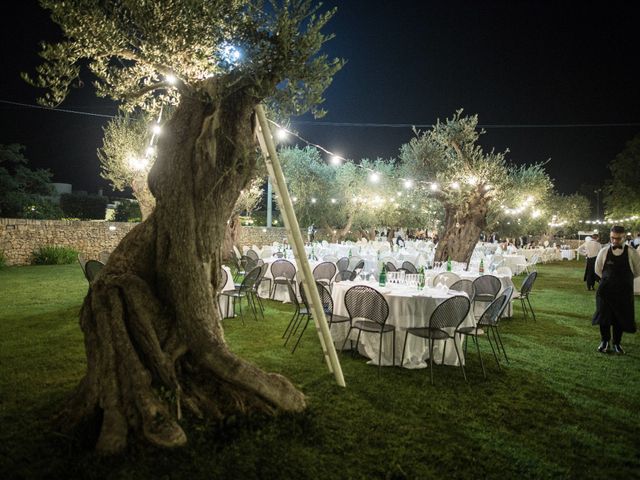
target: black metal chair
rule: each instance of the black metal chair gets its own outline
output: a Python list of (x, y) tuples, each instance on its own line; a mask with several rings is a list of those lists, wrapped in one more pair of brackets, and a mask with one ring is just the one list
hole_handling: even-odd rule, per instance
[(356, 275), (356, 276), (363, 270), (365, 265), (365, 261), (363, 259), (359, 259), (355, 264), (353, 270), (353, 271)]
[(404, 261), (402, 265), (402, 268), (405, 269), (409, 273), (414, 274), (418, 273), (418, 271), (414, 264), (412, 262), (408, 261)]
[(254, 305), (253, 290), (255, 283), (259, 275), (260, 275), (261, 267), (257, 267), (246, 274), (241, 284), (233, 290), (224, 291), (220, 294), (226, 296), (233, 300), (233, 314), (235, 317), (235, 308), (236, 304), (235, 300), (239, 298), (240, 310), (240, 315), (243, 325), (244, 323), (244, 318), (242, 310), (242, 298), (247, 298), (247, 303), (252, 310), (255, 318), (257, 320), (256, 306)]
[(268, 281), (270, 285), (269, 286), (269, 292), (271, 287), (271, 279), (266, 277), (265, 276), (269, 268), (269, 264), (265, 263), (260, 259), (258, 262), (259, 265), (255, 268), (260, 268), (260, 272), (252, 288), (252, 296), (254, 300), (259, 306), (262, 317), (264, 318), (264, 307), (262, 303), (261, 297), (259, 295), (259, 287), (263, 281)]
[(220, 268), (221, 277), (220, 290), (216, 293), (215, 300), (218, 304), (218, 305), (220, 312), (221, 318), (224, 318), (224, 312), (222, 311), (222, 307), (220, 304), (219, 300), (224, 287), (226, 284), (228, 279), (228, 275), (226, 270), (224, 268)]
[[(429, 364), (431, 382), (433, 385), (433, 342), (436, 340), (453, 340), (456, 352), (465, 381), (467, 380), (463, 362), (457, 343), (456, 332), (465, 319), (469, 312), (471, 303), (467, 297), (463, 296), (454, 296), (447, 299), (437, 306), (432, 313), (428, 323), (424, 326), (409, 328), (406, 330), (402, 356), (402, 361), (401, 366), (403, 364), (408, 336), (411, 334), (428, 340)], [(442, 362), (444, 363), (446, 348), (446, 342), (442, 354)]]
[(355, 274), (357, 273), (347, 270), (342, 270), (344, 271), (340, 271), (335, 275), (334, 279), (334, 283), (337, 283), (342, 281), (351, 280), (351, 281), (355, 279), (357, 275)]
[(393, 272), (397, 271), (397, 268), (394, 263), (390, 262), (386, 262), (386, 268), (387, 272)]
[[(502, 344), (502, 349), (508, 362), (504, 348), (498, 330), (498, 324), (502, 313), (505, 309), (510, 299), (514, 287), (509, 287), (491, 303), (486, 308), (474, 326), (465, 326), (457, 328), (457, 333), (473, 338), (479, 358), (484, 378), (487, 378), (485, 369), (479, 347), (478, 337), (485, 335), (485, 333), (498, 367), (501, 368), (498, 356), (491, 340), (490, 334), (492, 331), (495, 339), (497, 349)], [(467, 346), (465, 342), (465, 355)]]
[(260, 257), (259, 257), (258, 253), (253, 250), (254, 249), (249, 249), (245, 254), (245, 256), (247, 256), (251, 258), (255, 261), (259, 260)]
[[(316, 287), (320, 296), (323, 311), (330, 330), (332, 323), (341, 323), (351, 321), (348, 317), (341, 316), (333, 313), (334, 306), (331, 294), (325, 286), (319, 282), (316, 281)], [(313, 317), (313, 313), (311, 309), (303, 282), (299, 282), (299, 287), (300, 295), (304, 306), (308, 313), (306, 316), (306, 321), (298, 337), (298, 339), (291, 352), (294, 353), (300, 342), (304, 333), (306, 330), (310, 321)], [(297, 331), (297, 325), (293, 332)], [(300, 319), (298, 326), (302, 323)]]
[(347, 257), (341, 257), (336, 263), (337, 271), (340, 272), (348, 269), (349, 263), (349, 258)]
[(455, 282), (450, 286), (450, 290), (465, 292), (470, 300), (473, 301), (475, 294), (475, 288), (472, 281), (467, 279), (462, 279)]
[(294, 312), (281, 338), (286, 338), (284, 345), (286, 346), (287, 343), (297, 328), (302, 318), (309, 315), (309, 311), (307, 307), (304, 303), (301, 305), (299, 301), (292, 281), (289, 281), (287, 284), (290, 301), (294, 307)]
[(273, 256), (277, 258), (284, 258), (284, 254), (281, 252), (276, 252), (272, 254), (274, 255)]
[(85, 266), (88, 260), (83, 253), (78, 253), (77, 258), (82, 270), (86, 278), (86, 275)]
[(274, 298), (276, 289), (279, 285), (286, 286), (289, 281), (293, 282), (296, 274), (296, 268), (291, 262), (285, 259), (279, 259), (271, 264), (272, 284), (272, 288), (270, 298)]
[(319, 264), (314, 268), (313, 272), (313, 276), (315, 280), (327, 286), (329, 286), (332, 280), (336, 273), (337, 268), (335, 264), (330, 262), (324, 262)]
[(85, 264), (84, 270), (85, 276), (88, 282), (92, 283), (98, 274), (102, 269), (105, 265), (103, 263), (97, 260), (88, 260)]
[(474, 304), (480, 303), (489, 303), (493, 302), (502, 288), (502, 284), (499, 278), (492, 275), (481, 275), (474, 280), (473, 282), (475, 290)]
[(358, 336), (355, 343), (358, 345), (362, 331), (380, 335), (378, 361), (379, 368), (378, 373), (379, 375), (381, 368), (381, 359), (383, 334), (391, 332), (393, 336), (393, 364), (395, 367), (395, 326), (386, 324), (389, 313), (389, 307), (387, 302), (383, 295), (376, 290), (370, 287), (361, 285), (356, 285), (348, 290), (345, 294), (344, 300), (350, 319), (350, 327), (341, 349), (343, 349), (353, 329), (358, 329)]
[(520, 291), (513, 297), (520, 299), (524, 317), (528, 321), (529, 311), (534, 321), (536, 320), (535, 313), (531, 305), (529, 297), (534, 283), (537, 278), (537, 271), (533, 271), (527, 275), (522, 284)]

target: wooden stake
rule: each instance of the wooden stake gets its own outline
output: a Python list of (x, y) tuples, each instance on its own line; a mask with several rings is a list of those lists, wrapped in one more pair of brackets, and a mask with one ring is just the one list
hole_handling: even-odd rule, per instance
[(298, 222), (295, 214), (282, 169), (279, 161), (269, 125), (262, 105), (257, 105), (256, 112), (259, 124), (258, 138), (265, 158), (265, 162), (277, 194), (290, 244), (292, 245), (298, 269), (302, 274), (302, 280), (304, 284), (316, 328), (325, 358), (330, 372), (332, 372), (338, 385), (344, 387), (346, 386), (340, 364), (326, 319), (319, 293), (304, 249), (304, 243)]

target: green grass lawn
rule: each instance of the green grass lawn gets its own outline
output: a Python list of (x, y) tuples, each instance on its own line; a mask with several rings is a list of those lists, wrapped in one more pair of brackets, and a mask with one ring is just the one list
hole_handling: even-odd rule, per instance
[[(501, 330), (511, 363), (499, 371), (487, 347), (483, 342), (488, 381), (483, 379), (476, 353), (469, 350), (467, 385), (458, 368), (436, 366), (434, 386), (430, 385), (427, 371), (385, 367), (378, 378), (377, 367), (366, 365), (365, 359), (340, 354), (347, 389), (337, 387), (325, 367), (313, 329), (309, 329), (295, 356), (282, 346), (281, 335), (290, 318), (291, 306), (268, 301), (266, 320), (255, 321), (248, 315), (245, 327), (237, 319), (225, 320), (226, 339), (237, 353), (268, 370), (286, 374), (308, 397), (309, 409), (303, 414), (229, 419), (223, 424), (206, 424), (190, 419), (183, 421), (190, 441), (186, 448), (169, 451), (134, 443), (125, 455), (104, 459), (92, 453), (93, 445), (81, 436), (66, 437), (52, 430), (49, 421), (84, 372), (84, 347), (77, 316), (87, 285), (78, 265), (6, 268), (0, 271), (0, 475), (4, 478), (285, 478), (607, 478), (640, 478), (640, 341), (636, 335), (624, 335), (625, 356), (598, 354), (599, 330), (590, 324), (595, 294), (587, 291), (582, 281), (582, 262), (565, 262), (541, 266), (531, 298), (539, 320), (525, 322), (518, 304), (513, 319), (502, 320)], [(640, 306), (636, 298), (636, 318)]]

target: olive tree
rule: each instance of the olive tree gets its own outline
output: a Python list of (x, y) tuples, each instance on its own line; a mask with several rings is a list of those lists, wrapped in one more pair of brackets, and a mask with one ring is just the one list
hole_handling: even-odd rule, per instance
[(462, 262), (469, 262), (481, 232), (487, 229), (492, 216), (497, 216), (503, 210), (522, 212), (532, 208), (550, 192), (553, 185), (540, 164), (528, 166), (515, 166), (508, 163), (505, 156), (506, 152), (485, 152), (477, 142), (483, 132), (477, 129), (477, 116), (463, 116), (461, 109), (444, 122), (439, 121), (429, 130), (422, 132), (416, 131), (416, 136), (401, 148), (400, 154), (404, 175), (415, 180), (417, 189), (439, 202), (444, 212), (441, 230), (441, 238), (436, 251), (436, 260), (441, 261), (449, 258)]
[[(188, 439), (180, 421), (183, 410), (201, 418), (220, 419), (232, 414), (252, 412), (303, 411), (306, 397), (284, 376), (265, 372), (234, 354), (226, 345), (215, 295), (220, 288), (221, 247), (227, 222), (241, 191), (249, 185), (257, 165), (255, 107), (269, 98), (282, 109), (299, 115), (309, 110), (318, 114), (323, 92), (342, 63), (319, 53), (327, 38), (321, 31), (333, 12), (321, 12), (306, 0), (286, 0), (266, 6), (258, 0), (197, 0), (145, 1), (40, 0), (65, 35), (59, 43), (44, 45), (40, 54), (44, 60), (30, 81), (46, 90), (42, 101), (58, 106), (88, 66), (97, 94), (119, 100), (127, 111), (136, 108), (155, 113), (161, 103), (174, 102), (175, 110), (158, 141), (156, 159), (148, 175), (149, 189), (157, 201), (153, 212), (123, 239), (92, 283), (79, 313), (87, 357), (87, 371), (59, 418), (63, 426), (72, 427), (94, 416), (102, 421), (96, 449), (108, 453), (123, 450), (129, 438), (142, 438), (161, 447), (183, 446)], [(241, 50), (243, 61), (238, 62), (232, 46)]]

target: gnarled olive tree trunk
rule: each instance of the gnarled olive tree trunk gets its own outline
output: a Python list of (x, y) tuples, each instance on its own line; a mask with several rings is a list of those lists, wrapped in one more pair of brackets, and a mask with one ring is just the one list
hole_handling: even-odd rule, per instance
[(485, 229), (488, 208), (486, 196), (477, 195), (461, 208), (446, 204), (444, 206), (445, 213), (444, 230), (440, 240), (437, 245), (435, 256), (435, 261), (445, 261), (449, 259), (468, 264), (470, 260), (481, 233)]
[(155, 445), (172, 447), (186, 444), (186, 435), (179, 423), (181, 408), (199, 417), (221, 418), (232, 413), (254, 411), (299, 411), (305, 408), (305, 397), (283, 376), (267, 373), (234, 355), (226, 345), (215, 295), (220, 283), (219, 271), (226, 224), (241, 189), (248, 184), (257, 159), (254, 140), (254, 108), (259, 100), (247, 89), (216, 99), (212, 83), (213, 101), (183, 97), (159, 144), (159, 156), (149, 176), (149, 183), (156, 200), (154, 212), (123, 239), (91, 286), (82, 306), (80, 322), (85, 338), (88, 370), (59, 418), (63, 427), (73, 427), (83, 420), (96, 415), (103, 420), (96, 449), (107, 454), (124, 449), (129, 436), (142, 436)]

